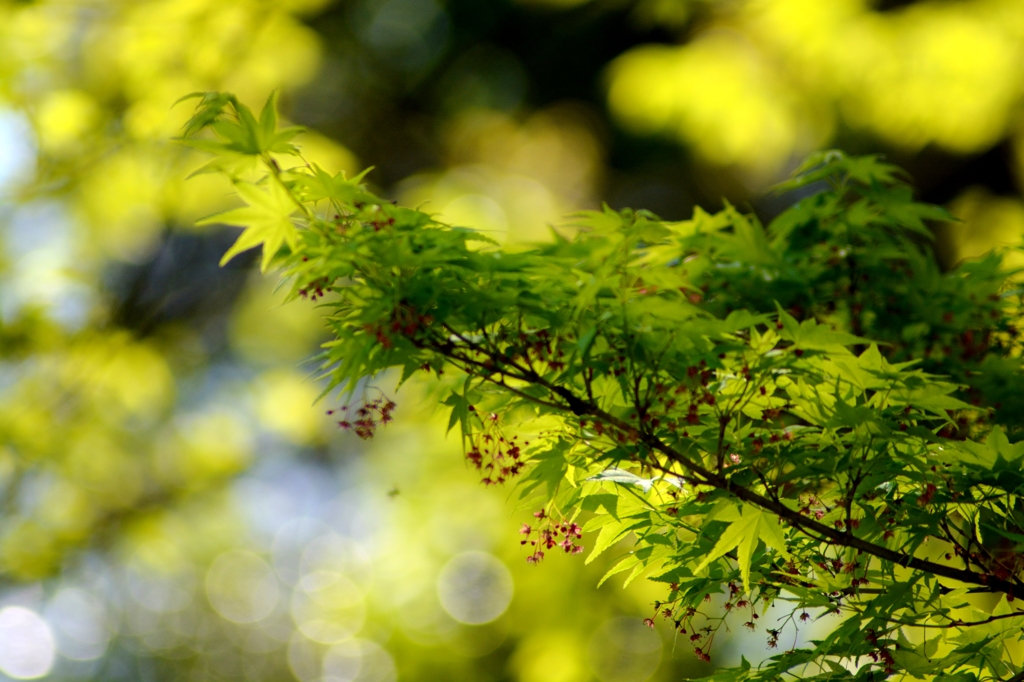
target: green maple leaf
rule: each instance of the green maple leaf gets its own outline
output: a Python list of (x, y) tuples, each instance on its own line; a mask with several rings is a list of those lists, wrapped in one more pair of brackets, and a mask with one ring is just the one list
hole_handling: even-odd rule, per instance
[(898, 181), (896, 176), (900, 173), (900, 168), (882, 161), (880, 155), (870, 155), (857, 157), (846, 157), (843, 164), (849, 178), (867, 185), (877, 183), (889, 185)]
[(265, 191), (255, 184), (238, 181), (236, 185), (238, 193), (248, 205), (211, 216), (197, 222), (198, 225), (223, 224), (239, 226), (245, 229), (221, 260), (221, 266), (239, 253), (263, 244), (261, 271), (266, 271), (272, 259), (284, 244), (294, 249), (298, 242), (298, 231), (290, 216), (299, 208), (288, 191), (279, 184), (271, 182)]
[(736, 549), (737, 557), (745, 592), (750, 593), (750, 571), (753, 552), (760, 540), (783, 555), (788, 557), (784, 534), (777, 518), (756, 508), (744, 505), (740, 514), (722, 534), (712, 550), (694, 570), (695, 573), (704, 569), (713, 561)]

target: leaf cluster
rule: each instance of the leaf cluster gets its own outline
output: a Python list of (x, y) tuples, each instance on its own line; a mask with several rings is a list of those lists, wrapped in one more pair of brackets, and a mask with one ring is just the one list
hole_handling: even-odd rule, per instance
[[(420, 372), (434, 376), (471, 462), (487, 485), (515, 481), (523, 507), (538, 510), (522, 530), (532, 563), (561, 548), (575, 554), (579, 536), (592, 546), (588, 561), (627, 542), (631, 547), (605, 576), (648, 577), (666, 586), (655, 612), (706, 661), (716, 633), (732, 624), (766, 632), (769, 647), (798, 642), (760, 665), (720, 671), (717, 679), (772, 680), (787, 677), (870, 680), (898, 672), (931, 679), (1000, 679), (1015, 672), (1005, 644), (1019, 635), (1022, 615), (1013, 600), (1024, 595), (1024, 510), (1019, 499), (1024, 444), (1011, 444), (1021, 416), (1007, 397), (1020, 371), (1013, 324), (1019, 302), (997, 255), (942, 273), (930, 249), (928, 221), (949, 219), (942, 209), (916, 202), (893, 165), (831, 152), (814, 157), (781, 189), (806, 195), (766, 227), (734, 208), (673, 223), (642, 210), (581, 212), (548, 243), (505, 249), (469, 227), (443, 225), (428, 213), (394, 205), (353, 180), (304, 163), (282, 171), (277, 155), (298, 155), (288, 131), (276, 131), (272, 100), (258, 119), (231, 96), (206, 94), (186, 130), (186, 140), (217, 155), (211, 167), (231, 176), (247, 206), (206, 220), (245, 228), (227, 256), (262, 245), (264, 269), (279, 268), (295, 296), (319, 299), (332, 336), (319, 359), (330, 389), (359, 393), (368, 378), (394, 368), (403, 381)], [(810, 619), (834, 618), (835, 628), (819, 640), (799, 634)]]

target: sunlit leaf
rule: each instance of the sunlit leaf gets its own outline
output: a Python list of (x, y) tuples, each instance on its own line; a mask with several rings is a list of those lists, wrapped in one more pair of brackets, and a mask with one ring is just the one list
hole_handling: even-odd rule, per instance
[(196, 223), (201, 225), (216, 224), (236, 225), (245, 229), (221, 260), (222, 265), (239, 253), (258, 246), (263, 246), (261, 269), (266, 271), (279, 250), (286, 245), (293, 250), (298, 244), (298, 232), (292, 218), (298, 207), (289, 193), (278, 183), (272, 182), (263, 187), (240, 181), (235, 185), (239, 195), (246, 203), (246, 207), (230, 210), (204, 219)]

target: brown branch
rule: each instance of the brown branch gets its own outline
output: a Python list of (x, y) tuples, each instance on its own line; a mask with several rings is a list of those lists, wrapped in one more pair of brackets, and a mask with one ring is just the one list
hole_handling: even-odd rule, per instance
[(1008, 618), (1019, 617), (1024, 617), (1024, 610), (1012, 613), (990, 616), (988, 618), (976, 621), (971, 621), (953, 620), (947, 625), (937, 625), (914, 623), (906, 623), (902, 621), (894, 620), (889, 621), (901, 625), (905, 625), (924, 628), (944, 628), (946, 629), (954, 627), (970, 627), (982, 625)]
[[(787, 521), (800, 531), (811, 531), (839, 545), (859, 550), (872, 556), (909, 568), (974, 585), (982, 586), (993, 592), (1002, 592), (1018, 598), (1024, 598), (1024, 587), (996, 577), (960, 569), (907, 555), (838, 530), (804, 516), (780, 503), (746, 488), (734, 484), (727, 478), (707, 469), (650, 434), (641, 434), (641, 441), (650, 448), (659, 452), (705, 479), (708, 485), (727, 491), (742, 500), (770, 512)], [(567, 388), (554, 385), (536, 374), (530, 378), (565, 400), (574, 414), (595, 416), (620, 429), (627, 430), (631, 428), (628, 424), (596, 406), (581, 399)]]
[[(641, 432), (638, 440), (652, 450), (660, 453), (703, 479), (705, 484), (728, 492), (740, 499), (788, 521), (794, 528), (816, 539), (823, 538), (840, 546), (848, 547), (897, 565), (965, 583), (984, 587), (987, 591), (1004, 593), (1024, 599), (1024, 587), (997, 577), (952, 567), (905, 554), (860, 538), (847, 531), (842, 532), (805, 516), (775, 500), (733, 483), (729, 478), (706, 468), (701, 464), (670, 446), (649, 432)], [(499, 373), (513, 378), (542, 386), (565, 401), (565, 406), (547, 405), (581, 416), (593, 416), (624, 432), (636, 430), (633, 426), (605, 411), (592, 402), (581, 398), (568, 388), (552, 384), (533, 370), (515, 366), (522, 374), (517, 376), (505, 371), (486, 368), (489, 373)], [(466, 361), (464, 357), (453, 358), (454, 347), (451, 343), (429, 348), (451, 359)], [(505, 362), (504, 358), (499, 358), (467, 340), (467, 346), (490, 357), (496, 368)], [(520, 396), (536, 402), (541, 400), (517, 391)], [(482, 363), (468, 361), (473, 365), (484, 367)]]
[[(568, 410), (568, 406), (547, 401), (528, 394), (505, 383), (504, 377), (523, 380), (496, 367), (487, 367), (485, 364), (454, 352), (455, 346), (449, 344), (445, 346), (420, 344), (413, 340), (415, 346), (437, 352), (445, 356), (450, 362), (455, 363), (461, 362), (468, 366), (476, 367), (484, 371), (475, 375), (520, 397), (542, 406), (558, 410)], [(458, 368), (469, 374), (465, 366)], [(495, 379), (493, 375), (498, 375), (499, 379)]]

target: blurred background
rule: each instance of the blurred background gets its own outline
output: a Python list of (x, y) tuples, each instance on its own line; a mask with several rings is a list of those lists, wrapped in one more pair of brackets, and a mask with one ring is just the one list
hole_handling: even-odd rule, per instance
[[(939, 253), (948, 265), (1024, 235), (1024, 4), (1019, 0), (343, 0), (0, 0), (0, 679), (363, 682), (402, 680), (519, 680), (523, 682), (636, 682), (694, 677), (710, 673), (672, 633), (641, 626), (660, 590), (644, 583), (595, 585), (608, 562), (558, 556), (528, 567), (515, 535), (524, 518), (505, 491), (481, 487), (418, 385), (392, 395), (393, 377), (375, 383), (399, 404), (396, 421), (367, 443), (338, 432), (308, 361), (324, 336), (313, 305), (283, 302), (271, 278), (259, 278), (250, 255), (216, 266), (235, 233), (193, 227), (194, 220), (233, 205), (230, 186), (211, 176), (183, 179), (204, 160), (171, 142), (191, 109), (174, 101), (196, 90), (231, 90), (255, 108), (280, 88), (284, 117), (310, 129), (300, 140), (308, 157), (331, 171), (377, 167), (369, 179), (379, 192), (506, 240), (541, 240), (567, 211), (600, 206), (648, 208), (666, 219), (686, 219), (695, 205), (716, 210), (725, 198), (768, 219), (784, 207), (764, 191), (813, 150), (836, 146), (852, 153), (882, 153), (909, 169), (923, 199), (948, 206), (965, 221), (939, 233)], [(716, 642), (714, 665), (766, 657), (766, 634), (734, 632)]]

